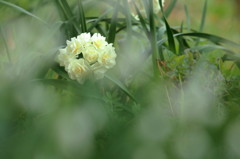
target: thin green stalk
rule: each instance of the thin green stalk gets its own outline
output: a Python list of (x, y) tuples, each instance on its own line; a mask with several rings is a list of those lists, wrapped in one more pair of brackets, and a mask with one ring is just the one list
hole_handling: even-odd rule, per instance
[(4, 35), (2, 28), (0, 26), (0, 32), (2, 36), (3, 41), (6, 49), (6, 53), (9, 61), (11, 63), (12, 62), (9, 49)]
[(126, 19), (127, 29), (128, 37), (131, 38), (132, 30), (132, 23), (130, 11), (128, 0), (123, 0), (125, 8), (125, 13)]
[(169, 97), (169, 92), (167, 87), (165, 87), (165, 89), (166, 91), (169, 104), (172, 115), (174, 116), (175, 113), (174, 112), (173, 107), (170, 96)]
[(28, 11), (12, 3), (1, 0), (0, 0), (0, 4), (1, 3), (5, 5), (13, 8), (27, 15), (32, 17), (41, 22), (45, 24), (47, 24), (47, 22), (43, 20), (39, 17)]
[[(172, 12), (177, 2), (177, 0), (172, 0), (170, 4), (169, 3), (168, 7), (165, 12), (165, 17), (168, 18)], [(161, 0), (159, 0), (159, 1), (160, 1)], [(161, 2), (161, 4), (162, 4), (162, 3)]]
[(117, 22), (117, 18), (119, 10), (118, 11), (119, 7), (119, 3), (120, 2), (116, 1), (115, 8), (114, 12), (112, 16), (111, 23), (109, 30), (108, 37), (107, 39), (109, 43), (114, 43), (116, 34)]
[(152, 60), (153, 66), (154, 76), (157, 77), (158, 73), (157, 57), (159, 53), (158, 50), (157, 41), (156, 34), (155, 25), (154, 18), (153, 5), (153, 1), (151, 0), (149, 2), (149, 17), (150, 29), (150, 33), (152, 52)]
[(191, 29), (191, 22), (188, 8), (185, 4), (184, 6), (185, 13), (186, 17), (187, 29), (189, 32)]
[(81, 0), (78, 1), (78, 6), (79, 10), (80, 18), (79, 20), (81, 25), (81, 32), (84, 33), (82, 32), (87, 32), (87, 28), (85, 16), (83, 7), (82, 2)]

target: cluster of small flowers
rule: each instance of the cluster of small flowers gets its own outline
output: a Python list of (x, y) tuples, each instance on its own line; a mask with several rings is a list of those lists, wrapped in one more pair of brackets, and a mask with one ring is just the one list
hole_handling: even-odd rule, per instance
[[(137, 6), (139, 10), (142, 15), (142, 16), (146, 18), (147, 16), (146, 11), (145, 13), (145, 8), (143, 3), (142, 0), (128, 0), (128, 1), (130, 5), (130, 9), (131, 7), (133, 17), (137, 20), (139, 20), (139, 18), (135, 11), (135, 8), (133, 3), (135, 3)], [(159, 0), (153, 0), (153, 12), (156, 14), (158, 14), (161, 9), (160, 7)], [(162, 0), (162, 6), (164, 6), (165, 0)]]
[(92, 37), (90, 33), (83, 33), (79, 35), (79, 36), (71, 38), (71, 40), (66, 42), (67, 46), (63, 49), (59, 49), (60, 53), (57, 58), (58, 62), (59, 62), (60, 66), (64, 66), (66, 71), (67, 71), (70, 78), (74, 80), (76, 80), (80, 83), (84, 83), (84, 81), (88, 78), (92, 76), (95, 78), (93, 79), (99, 79), (103, 78), (106, 71), (114, 66), (116, 62), (115, 61), (116, 56), (115, 49), (112, 45), (113, 44), (108, 44), (105, 39), (106, 38), (102, 36), (98, 33), (94, 33)]

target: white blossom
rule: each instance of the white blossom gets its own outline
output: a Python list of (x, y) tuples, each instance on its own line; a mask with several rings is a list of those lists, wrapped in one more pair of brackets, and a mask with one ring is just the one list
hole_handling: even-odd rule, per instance
[(113, 45), (108, 45), (99, 55), (98, 61), (99, 63), (100, 64), (107, 68), (107, 69), (112, 68), (115, 64), (116, 62), (115, 61), (116, 55), (114, 47), (111, 46)]
[(116, 63), (116, 56), (115, 49), (112, 44), (108, 44), (105, 37), (102, 36), (98, 33), (94, 33), (92, 37), (90, 33), (83, 33), (75, 37), (71, 38), (71, 40), (66, 40), (67, 46), (64, 48), (59, 50), (59, 54), (57, 60), (61, 66), (65, 67), (65, 69), (71, 79), (76, 80), (80, 83), (84, 83), (85, 80), (92, 77), (95, 79), (99, 79), (103, 78), (108, 69), (112, 68)]
[(68, 73), (70, 78), (74, 80), (76, 80), (80, 83), (83, 83), (88, 75), (89, 73), (90, 67), (87, 62), (86, 63), (84, 59), (73, 59), (65, 68)]

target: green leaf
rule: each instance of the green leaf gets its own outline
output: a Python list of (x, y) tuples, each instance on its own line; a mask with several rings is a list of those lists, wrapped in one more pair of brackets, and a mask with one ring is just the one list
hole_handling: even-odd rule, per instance
[(30, 12), (12, 3), (1, 0), (0, 0), (0, 4), (1, 3), (5, 5), (13, 8), (27, 15), (32, 17), (41, 22), (45, 24), (46, 24), (48, 23), (37, 16)]
[(111, 76), (107, 75), (105, 75), (105, 77), (115, 84), (124, 92), (133, 100), (136, 102), (137, 102), (135, 98), (134, 97), (123, 83), (119, 80)]

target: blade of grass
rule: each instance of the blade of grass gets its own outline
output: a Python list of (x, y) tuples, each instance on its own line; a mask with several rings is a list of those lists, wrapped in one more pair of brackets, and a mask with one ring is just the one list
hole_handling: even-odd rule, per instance
[(54, 66), (51, 67), (52, 70), (62, 77), (68, 80), (70, 80), (70, 79), (67, 73), (64, 69), (64, 68), (60, 66), (58, 65), (60, 64), (56, 63), (52, 65)]
[[(182, 55), (183, 54), (185, 49), (190, 48), (189, 43), (188, 45), (187, 40), (183, 37), (176, 37), (177, 41), (178, 39), (179, 45), (179, 55)], [(172, 29), (173, 34), (175, 34), (179, 33), (179, 31), (178, 31), (174, 29)], [(183, 22), (180, 29), (180, 32), (182, 32), (183, 30)]]
[[(199, 31), (200, 32), (204, 31), (203, 30), (206, 19), (207, 5), (207, 0), (205, 0), (205, 1), (202, 13), (201, 21)], [(200, 40), (201, 39), (197, 39), (196, 42), (195, 46), (197, 46), (199, 44)]]
[(169, 49), (175, 54), (177, 54), (176, 49), (176, 47), (173, 34), (172, 29), (171, 30), (170, 26), (167, 21), (165, 17), (165, 12), (163, 11), (162, 0), (159, 0), (159, 4), (163, 15), (163, 19), (165, 24), (167, 33)]
[(156, 35), (155, 24), (154, 19), (153, 2), (154, 1), (150, 0), (149, 3), (149, 15), (150, 35), (151, 35), (150, 37), (151, 41), (150, 39), (152, 51), (152, 59), (153, 67), (154, 75), (156, 78), (159, 72), (158, 70), (157, 59), (159, 57), (157, 57), (159, 53), (158, 50)]
[(97, 24), (99, 25), (95, 25), (97, 26), (95, 27), (100, 34), (105, 37), (106, 37), (106, 32), (101, 26), (103, 25)]
[(77, 24), (76, 20), (73, 19), (75, 19), (74, 14), (73, 14), (69, 5), (66, 0), (57, 0), (59, 3), (61, 7), (63, 12), (65, 12), (65, 16), (66, 15), (68, 21), (72, 23), (74, 28), (79, 35), (81, 32), (80, 26)]
[(92, 25), (88, 28), (88, 32), (91, 32), (98, 24), (98, 23), (102, 21), (111, 10), (112, 12), (112, 8), (111, 8), (107, 10), (103, 13), (103, 14), (96, 19)]
[(109, 75), (105, 75), (106, 78), (115, 84), (124, 92), (133, 100), (136, 102), (137, 102), (135, 98), (134, 97), (123, 83), (119, 80)]
[(191, 21), (189, 13), (188, 8), (185, 4), (184, 6), (185, 13), (186, 17), (187, 29), (189, 32), (191, 28)]
[(165, 16), (164, 18), (163, 16), (166, 27), (167, 34), (168, 40), (169, 49), (175, 54), (177, 54), (176, 49), (176, 47), (173, 34), (172, 30), (169, 25), (166, 19), (165, 20)]
[(125, 8), (124, 7), (125, 11), (126, 22), (127, 26), (126, 24), (127, 28), (128, 38), (131, 38), (132, 30), (132, 23), (130, 10), (128, 0), (123, 0), (123, 1)]
[[(166, 31), (166, 26), (164, 25), (165, 26), (161, 26), (159, 29), (158, 27), (157, 39), (162, 39), (163, 38)], [(164, 61), (163, 51), (163, 47), (160, 45), (158, 46), (159, 52), (159, 57), (161, 61)]]
[(217, 44), (222, 43), (224, 43), (235, 47), (240, 48), (240, 44), (238, 44), (236, 43), (221, 37), (215, 35), (204, 33), (181, 33), (173, 35), (176, 37), (181, 36), (187, 36), (194, 37), (203, 38), (213, 42)]
[(108, 38), (107, 39), (108, 43), (114, 43), (116, 34), (117, 23), (117, 19), (119, 6), (119, 2), (117, 1), (116, 0), (114, 12), (112, 16), (111, 22), (108, 34)]
[(199, 32), (202, 32), (205, 24), (206, 18), (207, 9), (208, 3), (207, 4), (208, 0), (205, 0), (205, 1), (202, 13), (201, 22)]
[(214, 50), (222, 50), (226, 52), (226, 53), (235, 54), (236, 54), (236, 53), (222, 46), (216, 45), (204, 45), (202, 46), (197, 46), (190, 48), (191, 51), (196, 52), (196, 51), (199, 52), (204, 52), (202, 53), (210, 52)]
[[(174, 34), (174, 37), (182, 37), (187, 36), (192, 37), (203, 38), (208, 40), (216, 44), (220, 45), (221, 43), (223, 44), (227, 44), (237, 48), (240, 48), (240, 44), (238, 44), (234, 42), (218, 36), (210, 34), (204, 33), (177, 33), (179, 34)], [(169, 39), (167, 38), (165, 38), (157, 42), (158, 45), (161, 45)]]
[(0, 4), (1, 3), (5, 5), (13, 8), (27, 15), (32, 17), (41, 22), (47, 25), (47, 22), (37, 16), (30, 12), (12, 3), (1, 0), (0, 0)]
[(85, 16), (83, 7), (82, 2), (83, 1), (79, 0), (78, 3), (78, 7), (80, 16), (80, 20), (81, 28), (82, 33), (87, 32), (87, 28)]
[(55, 2), (55, 5), (58, 11), (60, 17), (64, 23), (62, 24), (62, 28), (64, 29), (66, 37), (68, 38), (66, 39), (69, 39), (74, 36), (75, 33), (76, 35), (76, 29), (74, 33), (74, 29), (72, 25), (68, 19), (68, 17), (65, 11), (62, 6), (61, 2), (58, 0), (53, 1)]
[(144, 32), (145, 32), (145, 33), (148, 38), (149, 39), (150, 39), (149, 35), (150, 37), (150, 34), (144, 19), (137, 6), (135, 2), (133, 1), (132, 0), (135, 9), (137, 13), (139, 19)]
[[(177, 0), (172, 0), (165, 12), (165, 17), (168, 18), (172, 12), (172, 11), (174, 8), (176, 4)], [(161, 0), (161, 1), (162, 1), (163, 0)], [(162, 4), (162, 3), (161, 2), (161, 4)]]
[(6, 41), (2, 28), (0, 26), (0, 32), (2, 36), (3, 41), (6, 49), (6, 53), (9, 61), (11, 63), (12, 62), (10, 54), (9, 48)]

